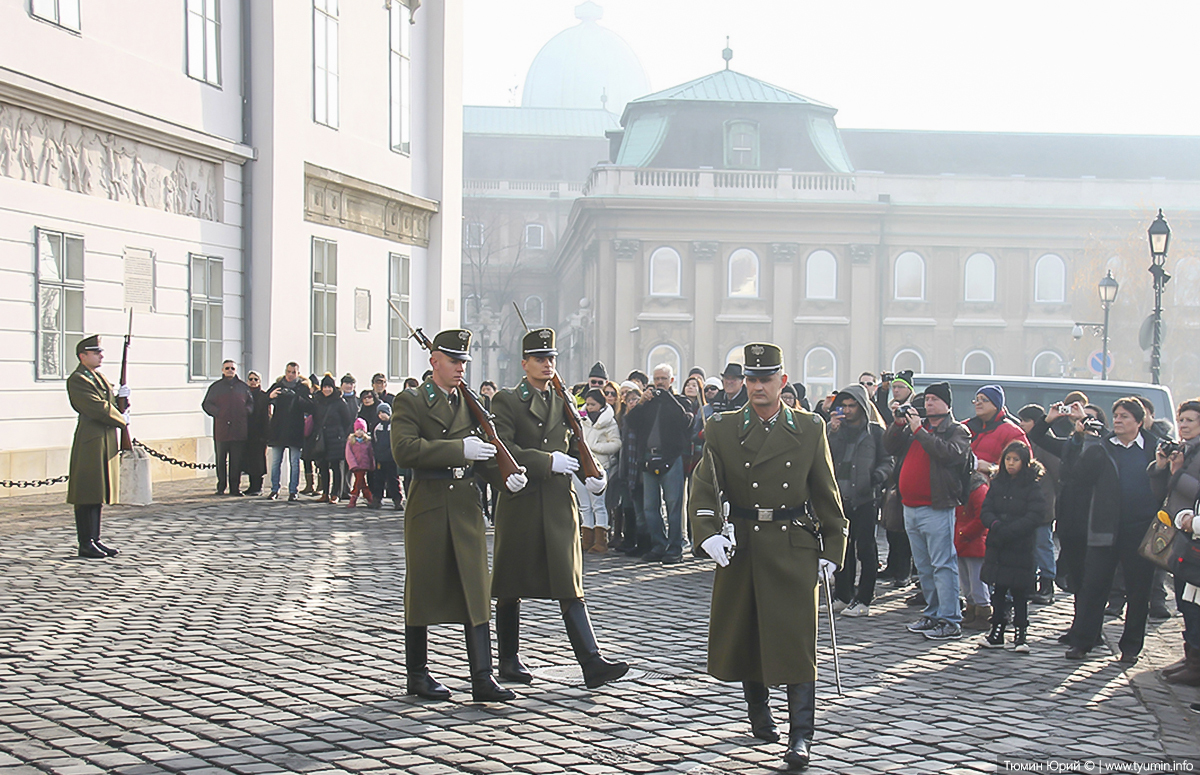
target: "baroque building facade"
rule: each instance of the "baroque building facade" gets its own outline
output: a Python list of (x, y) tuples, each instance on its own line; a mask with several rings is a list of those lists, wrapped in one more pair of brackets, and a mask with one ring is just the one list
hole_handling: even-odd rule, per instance
[[(376, 370), (399, 379), (422, 364), (386, 303), (392, 299), (430, 327), (456, 324), (459, 318), (461, 171), (461, 4), (456, 0), (392, 0), (369, 7), (334, 0), (192, 0), (132, 7), (67, 0), (34, 0), (0, 6), (0, 262), (0, 324), (11, 411), (0, 422), (0, 479), (37, 479), (65, 474), (74, 419), (62, 386), (75, 365), (74, 344), (85, 332), (103, 335), (108, 356), (105, 371), (115, 382), (131, 309), (134, 329), (129, 366), (135, 437), (184, 461), (211, 460), (211, 421), (198, 409), (224, 358), (237, 360), (240, 374), (257, 369), (267, 385), (293, 359), (309, 371), (354, 372), (364, 384)], [(156, 463), (155, 478), (194, 475)]]

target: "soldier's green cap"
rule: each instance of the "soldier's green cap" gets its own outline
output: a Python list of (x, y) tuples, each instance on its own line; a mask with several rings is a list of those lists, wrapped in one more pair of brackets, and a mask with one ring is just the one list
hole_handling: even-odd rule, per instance
[(777, 345), (769, 343), (751, 343), (744, 346), (745, 372), (747, 376), (769, 376), (782, 370), (783, 364), (781, 349)]
[(450, 329), (437, 333), (432, 342), (434, 350), (444, 353), (456, 360), (467, 362), (472, 360), (469, 352), (471, 340), (471, 332), (463, 329)]
[(549, 328), (542, 328), (529, 331), (523, 339), (523, 356), (554, 356), (558, 354), (556, 347), (555, 332)]
[(76, 346), (76, 354), (77, 356), (87, 351), (91, 351), (102, 352), (102, 348), (100, 343), (100, 339), (98, 335), (92, 335), (79, 340)]

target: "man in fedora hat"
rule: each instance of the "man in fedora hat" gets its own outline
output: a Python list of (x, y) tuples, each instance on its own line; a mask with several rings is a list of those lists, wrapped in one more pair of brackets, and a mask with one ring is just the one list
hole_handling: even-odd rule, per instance
[[(497, 431), (518, 464), (525, 467), (530, 484), (521, 491), (501, 491), (496, 505), (492, 595), (496, 598), (497, 640), (500, 680), (529, 684), (533, 678), (519, 659), (519, 606), (521, 597), (557, 600), (572, 647), (588, 688), (597, 688), (626, 674), (629, 666), (625, 663), (602, 658), (583, 598), (580, 522), (571, 479), (579, 469), (578, 444), (585, 442), (570, 435), (563, 400), (552, 387), (557, 355), (554, 330), (544, 328), (531, 331), (523, 338), (522, 366), (526, 375), (516, 387), (495, 394), (492, 405)], [(608, 482), (603, 476), (584, 480), (588, 491), (595, 496), (603, 492)]]
[(723, 386), (723, 391), (718, 393), (713, 400), (714, 408), (714, 413), (736, 410), (742, 408), (748, 401), (744, 374), (742, 365), (737, 363), (727, 363), (720, 376)]
[[(471, 332), (454, 329), (440, 332), (433, 338), (430, 359), (432, 373), (423, 383), (396, 396), (391, 429), (392, 454), (397, 466), (413, 471), (405, 515), (405, 657), (408, 694), (432, 700), (448, 700), (450, 691), (430, 675), (427, 663), (427, 627), (432, 624), (459, 623), (464, 625), (473, 701), (512, 701), (516, 694), (498, 685), (493, 675), (489, 622), (491, 610), (485, 524), (474, 479), (474, 466), (495, 456), (497, 448), (476, 435), (476, 424), (458, 391), (469, 356)], [(505, 484), (510, 490), (520, 490), (525, 484), (525, 476), (513, 473)]]
[(117, 397), (129, 398), (129, 386), (120, 386), (116, 391), (99, 370), (104, 358), (99, 336), (93, 335), (80, 340), (76, 346), (78, 365), (65, 382), (71, 406), (79, 415), (71, 451), (68, 486), (67, 503), (74, 504), (79, 557), (96, 559), (114, 556), (120, 553), (100, 541), (102, 504), (118, 503), (120, 470), (118, 431), (128, 425), (128, 411), (124, 414), (117, 409), (115, 401)]
[(770, 712), (768, 685), (786, 685), (790, 734), (784, 760), (789, 770), (808, 766), (815, 725), (815, 699), (818, 578), (830, 583), (844, 556), (847, 528), (822, 419), (813, 413), (784, 405), (780, 396), (787, 381), (779, 346), (755, 342), (744, 347), (749, 403), (738, 411), (714, 414), (705, 425), (706, 449), (693, 477), (689, 511), (698, 557), (711, 557), (718, 565), (714, 579), (708, 646), (707, 672), (720, 681), (742, 682), (753, 736), (772, 742), (780, 739)]

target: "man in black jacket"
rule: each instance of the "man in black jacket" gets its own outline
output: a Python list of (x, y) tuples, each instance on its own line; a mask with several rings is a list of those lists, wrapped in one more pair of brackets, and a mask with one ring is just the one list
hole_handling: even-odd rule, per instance
[(742, 365), (737, 363), (728, 363), (720, 375), (723, 383), (723, 391), (718, 393), (712, 402), (715, 413), (739, 410), (746, 404), (748, 399), (745, 384), (745, 378)]
[(247, 373), (247, 385), (251, 392), (253, 400), (253, 406), (247, 430), (246, 450), (243, 465), (248, 481), (245, 494), (249, 496), (261, 496), (262, 481), (267, 471), (266, 450), (269, 431), (270, 411), (270, 402), (266, 393), (262, 387), (261, 377), (255, 370)]
[[(682, 507), (685, 476), (681, 457), (688, 448), (693, 417), (685, 408), (680, 396), (673, 393), (674, 374), (671, 365), (661, 364), (653, 370), (653, 387), (646, 391), (646, 396), (627, 416), (626, 423), (637, 433), (637, 446), (640, 451), (644, 512), (651, 538), (651, 551), (642, 556), (644, 560), (676, 563), (682, 561), (683, 547)], [(666, 520), (664, 525), (662, 504), (665, 499), (667, 509)]]
[(281, 467), (284, 450), (288, 452), (290, 473), (288, 502), (298, 501), (299, 468), (304, 440), (304, 416), (312, 409), (312, 401), (309, 389), (300, 379), (298, 363), (292, 362), (287, 365), (284, 377), (276, 382), (267, 392), (272, 408), (268, 439), (272, 452), (270, 500), (277, 499), (280, 486)]
[(241, 496), (240, 482), (248, 430), (248, 421), (254, 405), (252, 393), (245, 383), (237, 375), (236, 362), (226, 359), (222, 365), (223, 377), (210, 385), (202, 404), (202, 410), (212, 418), (217, 478), (217, 495), (225, 495), (227, 484), (231, 496)]

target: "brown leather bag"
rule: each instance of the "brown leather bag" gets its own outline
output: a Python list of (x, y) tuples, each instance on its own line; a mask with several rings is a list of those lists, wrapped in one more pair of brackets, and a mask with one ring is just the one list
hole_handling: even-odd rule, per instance
[(1169, 571), (1175, 571), (1175, 566), (1171, 558), (1178, 558), (1186, 546), (1187, 538), (1173, 525), (1167, 525), (1155, 517), (1151, 522), (1139, 546), (1139, 554), (1157, 566)]
[(904, 513), (903, 506), (897, 486), (891, 486), (885, 492), (881, 514), (881, 521), (886, 531), (901, 532), (905, 531), (904, 522)]

